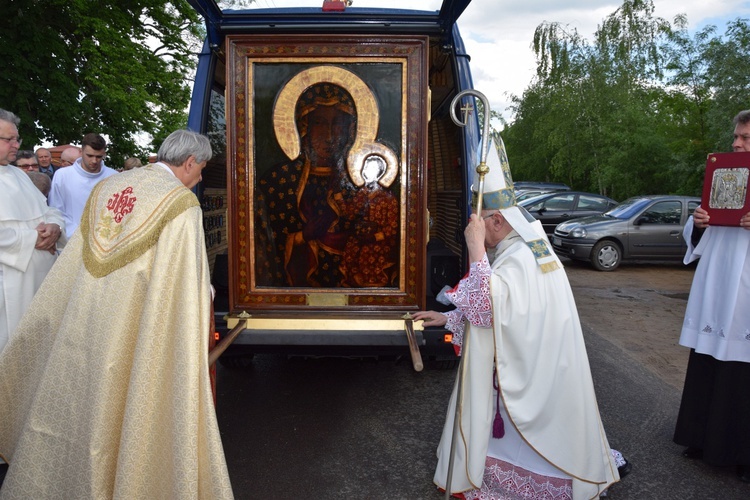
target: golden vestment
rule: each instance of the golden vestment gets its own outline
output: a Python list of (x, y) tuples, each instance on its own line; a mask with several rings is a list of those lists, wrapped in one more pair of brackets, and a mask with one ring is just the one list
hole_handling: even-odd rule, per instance
[(95, 187), (87, 203), (80, 226), (43, 283), (18, 328), (18, 332), (0, 357), (0, 453), (10, 464), (0, 498), (69, 499), (100, 498), (156, 499), (231, 498), (232, 494), (212, 399), (207, 360), (211, 297), (201, 211), (195, 195), (163, 167), (153, 165), (112, 176)]

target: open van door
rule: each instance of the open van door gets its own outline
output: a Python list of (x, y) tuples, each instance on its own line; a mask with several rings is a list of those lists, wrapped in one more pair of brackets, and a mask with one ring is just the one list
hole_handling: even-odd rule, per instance
[(454, 357), (449, 335), (444, 329), (424, 329), (408, 315), (422, 309), (446, 309), (435, 298), (443, 287), (454, 285), (465, 271), (466, 257), (462, 237), (468, 211), (467, 181), (477, 162), (478, 129), (475, 116), (464, 129), (451, 122), (449, 105), (456, 94), (472, 86), (468, 60), (455, 21), (471, 0), (446, 0), (439, 11), (346, 7), (332, 11), (316, 8), (222, 10), (213, 0), (189, 0), (206, 19), (207, 38), (199, 60), (189, 118), (189, 127), (209, 135), (215, 153), (200, 187), (212, 278), (217, 291), (217, 326), (244, 324), (233, 353), (275, 351), (326, 354), (343, 353), (369, 355), (406, 351), (408, 345), (415, 368), (421, 369), (421, 355), (440, 360)]

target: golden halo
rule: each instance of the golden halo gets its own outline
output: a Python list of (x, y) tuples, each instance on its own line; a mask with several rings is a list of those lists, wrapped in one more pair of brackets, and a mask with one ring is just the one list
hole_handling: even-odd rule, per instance
[(278, 142), (287, 157), (292, 160), (297, 158), (301, 153), (300, 137), (295, 118), (295, 107), (300, 95), (308, 88), (317, 83), (326, 82), (340, 86), (349, 92), (353, 99), (357, 112), (357, 136), (347, 159), (347, 169), (354, 185), (361, 186), (365, 183), (361, 173), (362, 162), (376, 150), (386, 161), (387, 168), (379, 183), (384, 185), (392, 183), (398, 171), (398, 160), (394, 152), (385, 146), (375, 142), (379, 121), (379, 111), (374, 95), (366, 84), (355, 74), (341, 67), (325, 65), (306, 69), (294, 76), (279, 93), (274, 105), (273, 116), (274, 131)]

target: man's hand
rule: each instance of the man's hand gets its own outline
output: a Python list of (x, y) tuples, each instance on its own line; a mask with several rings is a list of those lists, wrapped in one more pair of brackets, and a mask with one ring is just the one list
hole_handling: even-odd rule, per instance
[[(695, 227), (702, 229), (708, 227), (710, 217), (706, 210), (699, 206), (694, 210), (693, 216)], [(748, 218), (748, 225), (750, 225), (750, 218)], [(748, 214), (742, 218), (745, 219), (749, 214)]]
[(56, 224), (40, 223), (36, 228), (38, 234), (35, 249), (48, 251), (52, 254), (55, 254), (56, 250), (56, 244), (61, 234), (61, 228)]
[(750, 212), (746, 214), (740, 219), (740, 226), (746, 229), (750, 229)]
[(484, 219), (475, 214), (472, 214), (466, 227), (464, 233), (469, 255), (469, 262), (477, 262), (481, 260), (486, 251), (485, 248), (485, 238), (486, 228)]
[(435, 311), (420, 311), (413, 314), (412, 317), (415, 320), (423, 320), (423, 326), (427, 327), (432, 326), (444, 326), (447, 322), (447, 317), (443, 314), (439, 312)]

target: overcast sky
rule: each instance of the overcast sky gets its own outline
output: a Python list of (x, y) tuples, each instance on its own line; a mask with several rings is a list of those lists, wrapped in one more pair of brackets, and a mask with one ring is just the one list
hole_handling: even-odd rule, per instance
[[(597, 27), (605, 17), (615, 11), (623, 2), (604, 0), (473, 0), (459, 19), (459, 26), (470, 57), (474, 86), (488, 97), (492, 108), (507, 117), (508, 92), (520, 96), (531, 80), (535, 70), (535, 61), (531, 46), (534, 29), (544, 21), (564, 23), (576, 28), (579, 34), (590, 41)], [(677, 14), (686, 13), (691, 33), (709, 24), (717, 25), (719, 33), (724, 33), (728, 21), (741, 17), (750, 18), (750, 1), (730, 0), (655, 0), (655, 15), (672, 21)]]
[[(544, 21), (567, 24), (575, 28), (581, 36), (591, 41), (599, 23), (622, 4), (622, 0), (472, 0), (458, 22), (471, 62), (474, 87), (488, 97), (491, 108), (508, 117), (506, 110), (509, 103), (508, 94), (521, 95), (530, 82), (535, 70), (535, 61), (531, 46), (534, 29)], [(709, 24), (717, 25), (720, 33), (724, 33), (727, 21), (750, 17), (750, 0), (654, 0), (655, 15), (672, 21), (677, 14), (686, 13), (691, 33)], [(383, 7), (428, 10), (439, 10), (443, 0), (353, 0), (353, 7)], [(256, 0), (258, 7), (280, 7), (292, 4), (298, 6), (322, 6), (322, 0)]]

